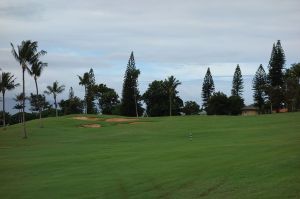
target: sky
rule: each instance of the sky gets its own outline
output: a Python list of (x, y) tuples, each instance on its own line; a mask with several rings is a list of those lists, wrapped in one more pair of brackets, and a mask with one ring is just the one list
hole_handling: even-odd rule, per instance
[[(244, 80), (244, 96), (246, 105), (253, 103), (251, 86), (252, 78), (260, 63), (264, 65), (266, 71), (273, 43), (280, 39), (286, 55), (286, 67), (293, 63), (299, 62), (300, 30), (300, 0), (225, 0), (184, 0), (111, 0), (75, 0), (71, 1), (59, 0), (0, 0), (0, 68), (16, 75), (18, 83), (22, 81), (21, 68), (12, 56), (10, 42), (17, 46), (24, 40), (38, 41), (40, 50), (46, 50), (47, 54), (41, 59), (49, 65), (38, 80), (40, 92), (56, 80), (66, 86), (66, 91), (58, 97), (59, 100), (68, 96), (68, 90), (72, 86), (77, 96), (83, 97), (84, 88), (78, 84), (78, 77), (93, 67), (97, 83), (104, 83), (108, 86), (113, 88), (121, 95), (123, 78), (130, 53), (134, 51), (136, 66), (141, 72), (139, 79), (139, 88), (141, 93), (145, 92), (149, 83), (155, 80), (161, 80), (173, 75), (183, 83), (178, 88), (180, 97), (185, 101), (193, 100), (201, 104), (201, 89), (206, 70), (210, 67), (217, 91), (230, 95), (232, 78), (236, 65), (240, 65)], [(16, 94), (21, 92), (21, 86), (16, 89), (7, 93), (7, 110), (11, 111), (14, 104), (12, 99)], [(35, 92), (34, 79), (26, 73), (26, 93)]]

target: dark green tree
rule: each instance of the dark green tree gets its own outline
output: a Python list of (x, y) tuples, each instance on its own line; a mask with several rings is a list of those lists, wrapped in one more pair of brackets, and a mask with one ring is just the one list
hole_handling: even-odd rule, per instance
[(78, 75), (79, 81), (79, 85), (80, 85), (84, 86), (85, 94), (84, 92), (84, 97), (85, 105), (84, 103), (85, 114), (87, 114), (87, 100), (86, 102), (87, 96), (87, 87), (89, 83), (89, 73), (87, 72), (85, 72), (82, 77)]
[(285, 56), (283, 48), (282, 48), (280, 40), (278, 40), (276, 44), (277, 45), (273, 44), (273, 46), (271, 56), (269, 63), (269, 74), (268, 76), (270, 85), (273, 87), (282, 87), (284, 82), (284, 71), (283, 73), (285, 62)]
[(83, 105), (84, 103), (79, 97), (75, 96), (73, 88), (71, 87), (69, 91), (69, 99), (65, 100), (62, 100), (59, 102), (59, 106), (61, 107), (62, 112), (64, 115), (73, 114), (79, 114), (83, 112), (84, 105)]
[(143, 109), (140, 101), (141, 97), (138, 88), (138, 77), (140, 73), (141, 72), (137, 69), (136, 69), (133, 51), (130, 56), (124, 78), (122, 94), (122, 97), (120, 110), (122, 115), (129, 116), (135, 116), (137, 117), (143, 113)]
[(229, 108), (228, 98), (225, 93), (219, 92), (217, 92), (213, 94), (208, 101), (207, 114), (210, 115), (228, 115), (230, 111)]
[(14, 109), (17, 109), (18, 110), (18, 114), (17, 112), (19, 118), (18, 119), (19, 123), (22, 123), (22, 117), (23, 101), (23, 93), (19, 93), (18, 95), (17, 93), (13, 99), (16, 103), (16, 106), (15, 104)]
[[(44, 69), (48, 64), (41, 61), (37, 58), (38, 59), (35, 59), (31, 66), (31, 69), (29, 70), (28, 71), (31, 76), (33, 76), (35, 82), (36, 90), (36, 95), (40, 97), (35, 98), (38, 100), (38, 99), (42, 99), (42, 96), (39, 96), (39, 91), (38, 86), (37, 79), (41, 76), (42, 72)], [(40, 126), (41, 127), (43, 126), (42, 121), (42, 108), (39, 108), (39, 110)], [(41, 103), (37, 102), (37, 105), (41, 104), (42, 107), (42, 101)]]
[(159, 80), (156, 80), (151, 83), (150, 83), (148, 88), (142, 97), (145, 103), (147, 108), (146, 109), (148, 115), (151, 116), (161, 116), (168, 115), (169, 111), (169, 102), (165, 99), (168, 99), (167, 92), (165, 91), (164, 84), (162, 80), (158, 81)]
[(240, 97), (242, 96), (243, 88), (244, 88), (243, 84), (243, 80), (241, 71), (239, 65), (237, 65), (233, 78), (232, 85), (231, 95), (234, 96), (240, 96)]
[(97, 111), (95, 104), (95, 91), (96, 87), (95, 80), (95, 76), (92, 68), (91, 68), (88, 74), (88, 83), (86, 89), (87, 89), (86, 98), (85, 96), (86, 100), (87, 114), (95, 114)]
[(0, 87), (0, 92), (2, 92), (2, 96), (3, 112), (2, 110), (3, 116), (3, 125), (4, 129), (6, 126), (6, 122), (5, 124), (6, 119), (5, 118), (6, 114), (5, 109), (5, 95), (6, 91), (9, 91), (14, 89), (21, 84), (15, 82), (16, 78), (13, 77), (15, 76), (8, 72), (2, 72), (1, 76)]
[(176, 90), (177, 86), (178, 86), (182, 83), (178, 80), (175, 80), (177, 79), (173, 76), (172, 76), (168, 77), (168, 78), (164, 80), (164, 84), (166, 91), (168, 95), (169, 103), (169, 116), (172, 116), (172, 108), (173, 110), (172, 106), (174, 101), (174, 95), (175, 95), (179, 92), (177, 91)]
[(115, 108), (120, 102), (118, 99), (119, 97), (117, 93), (116, 93), (114, 89), (108, 87), (104, 84), (99, 84), (96, 89), (96, 97), (98, 101), (99, 109), (101, 110), (102, 114), (106, 114), (110, 115), (114, 112), (113, 111)]
[(266, 100), (267, 79), (267, 75), (261, 63), (260, 65), (256, 72), (252, 82), (252, 89), (254, 92), (253, 97), (254, 101), (254, 105), (258, 107), (261, 114), (265, 112)]
[(43, 110), (51, 108), (50, 102), (46, 101), (46, 99), (45, 95), (40, 95), (42, 94), (37, 95), (32, 93), (31, 94), (29, 99), (31, 107), (30, 110), (34, 112), (42, 112)]
[(210, 70), (210, 68), (208, 68), (205, 76), (204, 79), (202, 87), (202, 99), (203, 103), (202, 106), (206, 111), (207, 107), (207, 103), (210, 97), (211, 97), (215, 90), (214, 83)]
[(185, 104), (182, 110), (184, 114), (185, 113), (187, 115), (194, 115), (198, 114), (200, 110), (200, 106), (194, 101), (189, 101), (185, 102)]
[(284, 95), (286, 104), (289, 111), (294, 111), (300, 108), (300, 65), (299, 63), (297, 64), (292, 64), (292, 67), (286, 70), (284, 74)]
[(291, 70), (293, 75), (297, 80), (297, 81), (300, 86), (300, 63), (294, 63), (290, 69)]
[(65, 86), (63, 85), (59, 86), (59, 85), (58, 81), (54, 81), (52, 86), (47, 86), (47, 90), (43, 92), (48, 95), (53, 95), (55, 108), (56, 116), (57, 118), (58, 116), (57, 101), (57, 95), (61, 93), (65, 90)]
[[(166, 116), (170, 114), (169, 111), (169, 96), (167, 91), (165, 85), (164, 81), (160, 80), (160, 81), (156, 80), (151, 83), (150, 83), (148, 88), (142, 97), (147, 107), (146, 111), (149, 116)], [(171, 97), (172, 101), (172, 114), (175, 115), (179, 115), (180, 113), (180, 109), (183, 105), (183, 102), (177, 94), (179, 93), (175, 89), (175, 92), (173, 92), (173, 96)]]
[(230, 96), (228, 99), (228, 113), (231, 115), (240, 115), (242, 113), (242, 109), (244, 106), (244, 99), (239, 96)]
[(285, 55), (279, 39), (276, 44), (277, 45), (273, 44), (273, 46), (272, 51), (269, 63), (268, 85), (268, 89), (267, 91), (269, 99), (271, 103), (271, 109), (275, 109), (277, 113), (284, 103), (284, 87), (283, 89), (284, 83), (284, 74), (283, 70), (285, 65)]
[[(12, 124), (11, 121), (11, 116), (9, 112), (0, 111), (0, 126), (3, 126), (7, 124)], [(5, 126), (4, 129), (6, 128)]]
[(61, 100), (59, 103), (60, 108), (61, 106), (61, 110), (64, 115), (75, 114), (81, 114), (83, 111), (83, 102), (79, 97), (75, 96), (73, 99)]

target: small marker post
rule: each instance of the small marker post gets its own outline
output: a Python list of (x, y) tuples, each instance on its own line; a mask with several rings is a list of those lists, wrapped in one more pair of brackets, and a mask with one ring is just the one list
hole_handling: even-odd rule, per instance
[(192, 141), (193, 136), (191, 132), (189, 134), (189, 140)]

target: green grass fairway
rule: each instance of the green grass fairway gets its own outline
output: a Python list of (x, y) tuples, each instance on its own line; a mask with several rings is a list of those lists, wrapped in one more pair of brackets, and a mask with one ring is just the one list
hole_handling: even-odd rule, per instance
[[(27, 123), (29, 139), (21, 139), (21, 125), (9, 126), (6, 131), (0, 130), (0, 199), (19, 198), (40, 198), (44, 199), (65, 198), (171, 198), (182, 198), (186, 199), (195, 198), (271, 198), (300, 198), (300, 113), (289, 113), (248, 117), (212, 116), (170, 117), (142, 119), (143, 123), (134, 124), (120, 123), (110, 123), (103, 121), (88, 121), (74, 120), (73, 116), (44, 119), (45, 128), (39, 128), (39, 121), (32, 121)], [(101, 124), (102, 128), (78, 128), (83, 124)], [(188, 136), (192, 133), (192, 141)]]

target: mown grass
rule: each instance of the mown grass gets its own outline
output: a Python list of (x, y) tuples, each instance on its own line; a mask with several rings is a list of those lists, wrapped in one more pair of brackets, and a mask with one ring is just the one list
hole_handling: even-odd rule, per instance
[[(300, 198), (300, 113), (290, 113), (249, 117), (211, 116), (204, 116), (149, 118), (142, 119), (145, 123), (135, 124), (121, 123), (110, 123), (103, 121), (83, 121), (71, 119), (74, 116), (44, 119), (44, 128), (39, 128), (38, 120), (27, 123), (29, 135), (27, 140), (21, 138), (21, 125), (9, 126), (6, 131), (0, 130), (0, 198), (134, 198)], [(103, 128), (79, 128), (81, 124), (91, 123), (101, 124)]]

